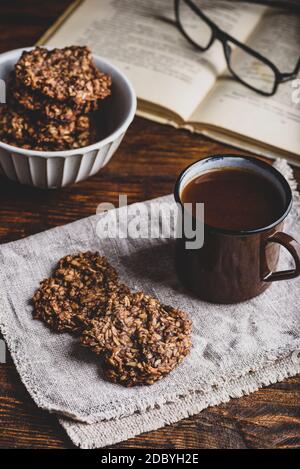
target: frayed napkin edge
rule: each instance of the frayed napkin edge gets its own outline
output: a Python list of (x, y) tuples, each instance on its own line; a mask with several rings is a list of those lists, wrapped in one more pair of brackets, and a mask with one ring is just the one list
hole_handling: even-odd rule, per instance
[[(233, 398), (239, 398), (250, 394), (262, 388), (276, 383), (300, 373), (300, 368), (299, 357), (297, 362), (293, 353), (287, 357), (274, 363), (268, 367), (246, 375), (240, 381), (240, 379), (229, 382), (220, 389), (214, 389), (202, 396), (194, 392), (193, 398), (187, 402), (187, 397), (182, 399), (180, 403), (167, 403), (162, 407), (151, 409), (123, 419), (114, 419), (111, 421), (90, 425), (59, 418), (59, 422), (75, 445), (83, 449), (93, 449), (100, 448), (127, 440), (141, 434), (161, 428), (197, 414), (208, 407), (223, 404), (228, 402)], [(134, 424), (130, 425), (128, 421), (133, 419), (135, 419)]]

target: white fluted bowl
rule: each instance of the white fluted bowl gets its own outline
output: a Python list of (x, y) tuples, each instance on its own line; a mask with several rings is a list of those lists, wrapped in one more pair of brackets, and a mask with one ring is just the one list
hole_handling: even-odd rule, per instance
[[(105, 124), (104, 138), (92, 145), (78, 149), (63, 151), (48, 152), (29, 150), (13, 146), (0, 141), (0, 166), (4, 174), (10, 179), (24, 184), (41, 188), (60, 188), (84, 180), (98, 172), (102, 167), (106, 165), (119, 146), (126, 132), (134, 117), (136, 109), (136, 96), (132, 86), (124, 74), (110, 63), (98, 56), (92, 55), (97, 67), (112, 77), (112, 95), (107, 102), (103, 101), (101, 122)], [(24, 50), (30, 50), (31, 48), (13, 50), (0, 55), (0, 78), (6, 81), (8, 75)]]

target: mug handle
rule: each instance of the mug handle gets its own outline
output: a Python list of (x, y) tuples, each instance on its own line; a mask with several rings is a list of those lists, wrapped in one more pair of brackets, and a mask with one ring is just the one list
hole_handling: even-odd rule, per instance
[(289, 252), (293, 258), (295, 262), (295, 268), (290, 270), (273, 272), (269, 272), (268, 274), (263, 277), (263, 281), (270, 282), (282, 280), (286, 280), (295, 278), (300, 275), (300, 245), (294, 238), (287, 234), (282, 232), (278, 232), (266, 239), (266, 243), (277, 243), (286, 248)]

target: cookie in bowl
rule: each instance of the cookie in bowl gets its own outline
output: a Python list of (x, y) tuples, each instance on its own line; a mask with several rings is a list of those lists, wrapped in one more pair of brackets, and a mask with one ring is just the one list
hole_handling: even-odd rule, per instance
[(86, 47), (72, 46), (67, 48), (50, 50), (41, 47), (37, 47), (33, 50), (28, 52), (24, 52), (15, 66), (16, 79), (25, 86), (32, 90), (38, 91), (44, 96), (59, 101), (68, 101), (77, 105), (83, 105), (87, 102), (105, 98), (110, 95), (111, 77), (100, 71), (93, 62), (91, 51)]
[[(97, 127), (92, 125), (94, 114), (100, 106), (100, 102), (111, 94), (111, 77), (98, 69), (93, 62), (90, 50), (86, 47), (73, 46), (60, 49), (48, 50), (44, 48), (38, 47), (30, 51), (24, 51), (16, 64), (9, 80), (8, 99), (7, 105), (0, 110), (0, 138), (7, 143), (16, 144), (23, 148), (54, 151), (78, 148), (90, 145), (97, 141)], [(8, 121), (13, 121), (11, 127)]]
[(124, 74), (108, 61), (90, 52), (87, 47), (72, 46), (60, 49), (32, 48), (15, 50), (0, 54), (0, 77), (7, 85), (7, 103), (0, 106), (0, 161), (1, 169), (7, 177), (20, 183), (41, 188), (60, 188), (83, 180), (95, 174), (108, 163), (118, 148), (126, 132), (134, 117), (136, 109), (136, 95), (131, 84)]
[(8, 106), (0, 106), (0, 132), (2, 140), (7, 143), (30, 149), (31, 148), (45, 150), (67, 150), (70, 146), (73, 148), (78, 148), (92, 144), (96, 137), (96, 128), (91, 116), (87, 115), (81, 115), (72, 121), (66, 123), (53, 121), (37, 116), (33, 117), (24, 112), (14, 110)]
[(13, 108), (17, 108), (30, 111), (34, 111), (36, 113), (42, 115), (46, 118), (60, 122), (67, 122), (72, 121), (79, 115), (83, 115), (99, 109), (100, 105), (100, 99), (92, 101), (87, 101), (81, 105), (76, 105), (73, 103), (58, 101), (49, 98), (36, 91), (33, 91), (16, 79), (15, 72), (12, 72), (8, 83), (9, 97), (10, 102)]

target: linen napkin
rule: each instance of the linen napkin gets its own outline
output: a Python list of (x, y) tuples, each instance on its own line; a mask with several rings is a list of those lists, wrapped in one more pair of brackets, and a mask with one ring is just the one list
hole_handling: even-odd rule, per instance
[[(198, 412), (205, 408), (254, 391), (261, 387), (296, 374), (300, 371), (300, 325), (299, 321), (300, 279), (274, 283), (266, 292), (250, 301), (235, 305), (217, 305), (206, 303), (190, 296), (179, 286), (173, 266), (174, 241), (161, 237), (157, 239), (147, 237), (149, 220), (144, 220), (153, 205), (160, 205), (162, 221), (167, 208), (175, 204), (172, 195), (131, 206), (141, 215), (140, 237), (125, 238), (121, 235), (125, 228), (126, 207), (109, 212), (111, 217), (116, 215), (120, 238), (105, 238), (101, 236), (107, 214), (100, 214), (36, 235), (0, 247), (0, 278), (1, 284), (0, 327), (22, 380), (38, 406), (58, 415), (60, 422), (75, 444), (83, 448), (103, 447), (182, 419)], [(128, 389), (104, 380), (98, 358), (88, 350), (80, 346), (79, 341), (70, 335), (53, 333), (42, 323), (32, 319), (32, 306), (30, 300), (41, 279), (48, 277), (59, 259), (67, 254), (87, 250), (98, 251), (107, 258), (119, 272), (121, 280), (129, 285), (132, 290), (142, 290), (166, 304), (173, 305), (187, 312), (193, 323), (193, 345), (190, 355), (168, 376), (151, 386), (143, 386)], [(291, 169), (284, 160), (277, 160), (276, 165), (290, 182), (294, 193), (294, 206), (286, 222), (285, 231), (300, 240), (300, 200)], [(281, 264), (287, 267), (292, 261), (282, 248)]]

